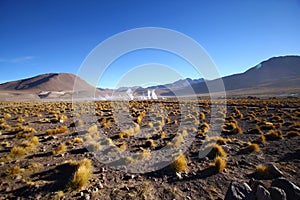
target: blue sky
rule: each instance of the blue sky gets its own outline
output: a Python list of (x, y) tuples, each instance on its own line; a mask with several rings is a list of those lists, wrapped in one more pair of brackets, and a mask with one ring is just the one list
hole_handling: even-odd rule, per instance
[[(65, 72), (77, 74), (84, 59), (99, 43), (116, 34), (130, 29), (144, 27), (161, 27), (176, 30), (196, 40), (207, 52), (215, 63), (221, 76), (242, 72), (264, 60), (274, 56), (285, 55), (300, 55), (300, 0), (230, 0), (226, 1), (218, 0), (173, 1), (165, 0), (104, 0), (94, 1), (62, 0), (28, 1), (0, 0), (0, 7), (0, 82), (24, 78), (44, 73), (55, 72)], [(166, 64), (172, 67), (183, 77), (200, 78), (198, 73), (189, 64), (175, 56), (164, 52), (147, 50), (126, 55), (114, 62), (104, 75), (98, 86), (103, 88), (108, 87), (114, 87), (118, 84), (118, 80), (127, 72), (138, 65), (151, 62)], [(131, 84), (135, 85), (134, 79)]]

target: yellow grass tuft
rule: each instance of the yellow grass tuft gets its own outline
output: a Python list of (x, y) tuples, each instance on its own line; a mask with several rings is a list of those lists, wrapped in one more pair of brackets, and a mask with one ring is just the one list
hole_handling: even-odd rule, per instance
[(259, 145), (254, 143), (248, 142), (246, 147), (240, 150), (243, 152), (246, 153), (256, 152), (260, 150)]
[(222, 157), (218, 156), (217, 156), (214, 161), (215, 162), (209, 165), (215, 169), (215, 170), (219, 172), (223, 172), (226, 166), (226, 162)]
[(82, 159), (78, 164), (77, 169), (73, 175), (73, 176), (69, 184), (69, 188), (72, 190), (79, 190), (83, 188), (83, 187), (87, 185), (89, 179), (91, 178), (93, 169), (92, 166), (91, 160), (87, 159)]
[(15, 166), (11, 168), (6, 170), (5, 174), (8, 176), (16, 176), (17, 175), (25, 172), (25, 169), (23, 168), (18, 167), (20, 166)]
[(279, 130), (271, 130), (266, 133), (268, 134), (265, 134), (266, 141), (267, 140), (269, 141), (272, 140), (270, 141), (275, 140), (279, 140), (283, 139), (282, 132)]
[(285, 136), (286, 137), (290, 138), (293, 137), (299, 137), (300, 136), (300, 132), (296, 131), (288, 131)]
[(24, 156), (27, 152), (26, 148), (19, 146), (15, 146), (17, 147), (13, 147), (8, 155), (9, 158), (16, 158)]
[(66, 151), (67, 147), (65, 143), (63, 143), (59, 145), (52, 153), (55, 155), (64, 153)]
[(98, 128), (96, 124), (92, 125), (92, 126), (88, 128), (87, 132), (89, 133), (93, 133), (98, 132)]
[(176, 172), (182, 172), (186, 170), (187, 168), (187, 160), (184, 154), (182, 153), (180, 153), (176, 160), (171, 164), (171, 168)]
[(49, 129), (45, 132), (49, 135), (54, 135), (64, 133), (68, 131), (68, 127), (66, 126), (62, 126), (60, 127), (59, 127), (55, 129)]

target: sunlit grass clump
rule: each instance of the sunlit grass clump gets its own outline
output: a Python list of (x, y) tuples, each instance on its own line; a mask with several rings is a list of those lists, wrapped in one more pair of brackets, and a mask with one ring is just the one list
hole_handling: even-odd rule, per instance
[(77, 169), (73, 175), (73, 176), (68, 186), (72, 190), (79, 190), (83, 188), (83, 187), (87, 185), (89, 179), (91, 178), (93, 169), (91, 160), (87, 159), (82, 159), (77, 165)]
[(182, 153), (180, 153), (176, 160), (171, 164), (171, 169), (172, 169), (176, 172), (182, 172), (186, 170), (187, 168), (187, 160), (184, 154)]
[(55, 129), (49, 129), (45, 132), (50, 135), (54, 135), (64, 133), (68, 131), (68, 127), (66, 126), (63, 126), (59, 127)]
[(211, 163), (210, 166), (211, 167), (215, 170), (219, 172), (223, 172), (226, 166), (226, 161), (224, 160), (225, 159), (219, 156), (217, 156), (214, 161), (214, 163)]

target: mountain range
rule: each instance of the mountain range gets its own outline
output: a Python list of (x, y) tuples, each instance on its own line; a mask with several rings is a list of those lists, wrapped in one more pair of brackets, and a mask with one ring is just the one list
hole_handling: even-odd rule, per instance
[(152, 86), (147, 88), (143, 88), (139, 86), (133, 87), (123, 87), (115, 90), (109, 89), (94, 88), (85, 81), (73, 74), (63, 73), (52, 73), (39, 75), (34, 77), (0, 84), (0, 100), (21, 99), (57, 99), (72, 98), (74, 83), (80, 92), (88, 91), (94, 91), (96, 97), (102, 97), (112, 95), (112, 93), (125, 94), (128, 89), (132, 90), (134, 95), (142, 95), (146, 94), (148, 90), (154, 90), (158, 96), (162, 96), (187, 95), (191, 95), (191, 88), (193, 89), (192, 93), (199, 95), (208, 95), (208, 85), (212, 85), (217, 84), (223, 81), (227, 95), (236, 95), (240, 96), (247, 95), (300, 95), (300, 56), (281, 56), (279, 57), (273, 57), (256, 65), (245, 72), (228, 76), (213, 80), (205, 80), (202, 78), (193, 80), (189, 78), (176, 81), (168, 84)]

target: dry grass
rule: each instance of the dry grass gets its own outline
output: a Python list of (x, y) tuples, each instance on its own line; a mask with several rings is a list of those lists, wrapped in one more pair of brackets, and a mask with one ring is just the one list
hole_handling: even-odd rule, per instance
[(226, 166), (226, 162), (222, 157), (218, 156), (217, 156), (214, 161), (214, 163), (210, 164), (210, 167), (214, 168), (215, 170), (219, 172), (223, 172)]
[(61, 154), (65, 152), (66, 152), (67, 147), (65, 143), (60, 144), (52, 153), (55, 154), (53, 155)]
[(300, 136), (300, 132), (296, 131), (288, 131), (285, 136), (286, 137), (290, 138), (293, 137), (299, 137)]
[(5, 173), (7, 176), (15, 176), (17, 175), (25, 172), (25, 169), (18, 166), (15, 166), (11, 168), (6, 170)]
[(245, 147), (242, 149), (241, 150), (242, 153), (249, 153), (256, 152), (260, 150), (259, 145), (254, 143), (248, 142), (246, 147)]
[(75, 137), (77, 138), (74, 138), (72, 142), (75, 143), (83, 143), (83, 139), (81, 138)]
[(60, 127), (59, 127), (55, 129), (49, 129), (45, 132), (49, 135), (54, 135), (64, 133), (68, 131), (68, 127), (66, 126), (62, 126)]
[(184, 154), (182, 153), (180, 153), (176, 160), (171, 164), (171, 169), (172, 169), (176, 172), (182, 172), (186, 170), (187, 168), (187, 160)]
[(69, 189), (74, 190), (79, 190), (83, 188), (83, 187), (87, 185), (89, 179), (91, 178), (93, 169), (92, 166), (91, 160), (87, 159), (82, 159), (78, 164), (77, 169), (73, 175), (73, 176), (68, 186), (69, 186)]
[(242, 131), (241, 127), (239, 127), (236, 123), (232, 122), (229, 122), (225, 123), (222, 127), (222, 132), (228, 134), (237, 134), (242, 133)]
[(213, 158), (217, 157), (217, 156), (225, 158), (227, 154), (226, 153), (222, 146), (221, 146), (217, 144), (210, 144), (205, 147), (206, 148), (212, 148), (208, 155), (207, 156), (212, 159)]
[(90, 141), (87, 147), (88, 150), (94, 152), (99, 151), (101, 148), (101, 146), (99, 142), (94, 141)]
[(268, 134), (265, 134), (265, 137), (267, 141), (279, 140), (283, 139), (282, 132), (279, 130), (271, 130), (266, 133)]
[(19, 146), (15, 146), (17, 147), (13, 147), (8, 155), (9, 158), (16, 158), (24, 156), (27, 152), (27, 149), (23, 147)]
[(98, 132), (98, 128), (96, 124), (92, 125), (92, 126), (88, 128), (87, 133), (93, 133)]

